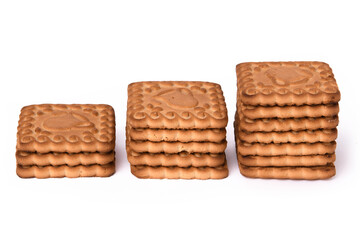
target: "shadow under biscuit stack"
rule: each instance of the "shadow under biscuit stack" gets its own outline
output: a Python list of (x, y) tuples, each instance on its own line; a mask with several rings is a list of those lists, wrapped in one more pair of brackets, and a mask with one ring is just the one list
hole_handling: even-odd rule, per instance
[(161, 81), (163, 82), (138, 82), (128, 85), (128, 101), (126, 131), (126, 145), (128, 161), (130, 162), (132, 174), (139, 178), (167, 179), (220, 179), (228, 176), (228, 169), (226, 164), (225, 151), (227, 143), (226, 139), (227, 111), (222, 91), (220, 85), (212, 83), (204, 82)]
[(237, 79), (237, 108), (234, 125), (237, 154), (240, 171), (245, 177), (258, 178), (297, 179), (326, 179), (335, 175), (335, 168), (334, 164), (337, 132), (340, 93), (331, 69), (326, 63), (318, 62), (261, 62), (257, 63), (243, 63), (236, 66)]
[(17, 165), (16, 171), (18, 176), (22, 178), (52, 178), (67, 177), (71, 178), (82, 177), (107, 177), (112, 175), (115, 171), (115, 117), (113, 108), (109, 105), (51, 104), (25, 106), (21, 111), (18, 128), (17, 137), (16, 155)]

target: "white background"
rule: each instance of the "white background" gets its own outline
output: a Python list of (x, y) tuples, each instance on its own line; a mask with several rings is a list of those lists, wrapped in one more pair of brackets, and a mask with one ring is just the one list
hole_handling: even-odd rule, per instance
[[(66, 0), (22, 1), (0, 1), (0, 53), (1, 109), (0, 222), (0, 239), (209, 239), (359, 239), (360, 189), (359, 163), (360, 159), (359, 138), (360, 133), (359, 70), (359, 32), (360, 16), (357, 1), (193, 1), (88, 1)], [(342, 94), (336, 164), (337, 174), (334, 178), (324, 181), (257, 180), (242, 177), (236, 162), (232, 123), (235, 110), (236, 86), (235, 64), (248, 61), (272, 61), (315, 60), (328, 62), (332, 68)], [(139, 180), (132, 175), (126, 158), (124, 131), (128, 83), (147, 80), (197, 80), (221, 83), (225, 95), (229, 114), (227, 155), (230, 174), (225, 180)], [(15, 153), (17, 120), (22, 106), (41, 103), (104, 103), (112, 105), (116, 111), (117, 134), (117, 173), (109, 178), (50, 179), (44, 180), (18, 178), (15, 172)]]

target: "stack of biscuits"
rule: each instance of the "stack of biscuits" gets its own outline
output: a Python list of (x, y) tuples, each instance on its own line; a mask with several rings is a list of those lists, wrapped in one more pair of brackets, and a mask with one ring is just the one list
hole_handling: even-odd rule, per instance
[(22, 108), (18, 125), (16, 153), (17, 167), (16, 171), (18, 176), (22, 178), (54, 178), (67, 177), (71, 178), (82, 177), (107, 177), (112, 175), (115, 171), (115, 117), (113, 108), (110, 105), (44, 104), (42, 105), (33, 105)]
[(332, 71), (328, 64), (320, 62), (263, 62), (255, 63), (240, 63), (236, 68), (237, 76), (237, 108), (234, 126), (238, 160), (240, 171), (244, 176), (254, 178), (303, 179), (326, 179), (335, 175), (335, 168), (334, 164), (337, 132), (340, 93)]
[(128, 161), (130, 162), (132, 174), (139, 178), (164, 179), (220, 179), (228, 176), (228, 170), (225, 157), (226, 141), (226, 132), (225, 128), (228, 122), (227, 111), (222, 91), (220, 85), (214, 83), (204, 82), (172, 81), (138, 82), (128, 85), (128, 99), (126, 131), (127, 136), (126, 143)]

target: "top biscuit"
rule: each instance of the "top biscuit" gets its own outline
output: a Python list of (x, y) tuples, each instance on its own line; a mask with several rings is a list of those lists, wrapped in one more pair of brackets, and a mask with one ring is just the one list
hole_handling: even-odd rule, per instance
[(44, 104), (42, 105), (32, 105), (22, 108), (20, 115), (17, 136), (17, 151), (23, 151), (43, 153), (54, 152), (74, 153), (83, 152), (109, 152), (114, 150), (115, 144), (115, 117), (113, 108), (108, 105), (80, 105), (74, 104), (70, 105), (60, 104)]
[(139, 82), (133, 83), (128, 86), (128, 98), (127, 123), (134, 128), (150, 128), (173, 129), (194, 129), (217, 128), (222, 128), (226, 127), (228, 120), (227, 111), (223, 94), (220, 85), (214, 83), (204, 82), (174, 81), (165, 81), (153, 82)]
[(240, 91), (242, 102), (247, 105), (267, 105), (272, 106), (277, 105), (281, 106), (286, 105), (303, 105), (324, 104), (337, 103), (340, 99), (340, 93), (335, 79), (331, 69), (328, 64), (321, 62), (249, 62), (236, 65), (238, 91)]

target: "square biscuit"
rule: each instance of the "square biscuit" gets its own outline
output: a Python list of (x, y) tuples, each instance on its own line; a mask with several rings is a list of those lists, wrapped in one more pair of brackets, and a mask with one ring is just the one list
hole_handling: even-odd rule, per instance
[(192, 153), (213, 153), (218, 154), (224, 152), (227, 146), (226, 140), (219, 143), (207, 142), (190, 142), (186, 143), (180, 142), (162, 142), (140, 141), (129, 141), (129, 148), (134, 151), (141, 153), (164, 153), (174, 154), (183, 152)]
[(332, 177), (336, 175), (336, 170), (334, 164), (332, 163), (322, 166), (298, 167), (250, 167), (243, 165), (239, 163), (240, 172), (243, 176), (251, 178), (274, 179), (283, 179), (306, 180), (314, 180), (327, 179)]
[(38, 166), (34, 165), (30, 166), (25, 166), (17, 165), (16, 172), (19, 177), (24, 178), (61, 178), (65, 177), (69, 178), (88, 177), (109, 177), (115, 173), (115, 162), (110, 162), (112, 163), (101, 165), (97, 164), (87, 165), (67, 166), (69, 165), (51, 166)]
[(318, 155), (331, 154), (335, 153), (336, 145), (335, 141), (327, 143), (318, 142), (314, 143), (283, 143), (279, 144), (271, 143), (267, 144), (261, 143), (249, 143), (238, 140), (240, 141), (236, 143), (238, 151), (244, 156), (252, 156), (256, 155), (261, 156), (274, 156), (289, 155), (293, 156), (314, 155)]
[(323, 142), (307, 143), (309, 142), (293, 143), (289, 142), (283, 143), (266, 143), (256, 142), (250, 143), (242, 141), (239, 136), (240, 132), (237, 123), (235, 122), (234, 130), (236, 143), (236, 148), (237, 152), (243, 156), (281, 156), (285, 155), (292, 156), (317, 155), (334, 154), (336, 147), (336, 141), (328, 142)]
[(192, 153), (220, 153), (224, 152), (227, 146), (227, 142), (225, 139), (220, 142), (182, 142), (174, 141), (176, 142), (164, 141), (157, 142), (147, 141), (135, 141), (129, 137), (130, 128), (126, 128), (126, 136), (127, 142), (126, 140), (127, 147), (133, 151), (141, 153), (165, 153), (174, 154), (183, 152)]
[(139, 178), (150, 179), (198, 179), (202, 180), (211, 179), (222, 179), (228, 177), (229, 171), (226, 162), (224, 165), (217, 167), (190, 167), (186, 168), (178, 167), (162, 167), (164, 166), (153, 167), (144, 165), (142, 166), (137, 166), (131, 165), (131, 171), (133, 175)]
[(225, 128), (228, 122), (227, 111), (223, 93), (219, 84), (204, 82), (176, 81), (151, 81), (149, 82), (139, 82), (133, 83), (128, 86), (128, 95), (127, 124), (133, 128), (150, 128), (173, 129), (188, 129)]
[(321, 166), (336, 162), (336, 154), (315, 155), (293, 156), (286, 155), (278, 156), (243, 156), (237, 151), (238, 162), (244, 166), (253, 167), (300, 167), (317, 166)]
[(321, 129), (319, 130), (294, 131), (282, 132), (255, 132), (239, 131), (239, 137), (241, 141), (251, 143), (259, 142), (260, 143), (302, 143), (331, 142), (336, 140), (337, 136), (337, 129)]
[(332, 71), (328, 64), (321, 62), (249, 62), (238, 64), (236, 67), (238, 90), (241, 96), (241, 100), (243, 104), (250, 105), (272, 106), (276, 105), (280, 106), (287, 105), (313, 105), (337, 103), (340, 99), (340, 93)]
[(215, 154), (209, 154), (197, 153), (191, 154), (183, 152), (178, 154), (158, 153), (154, 154), (150, 153), (140, 153), (127, 149), (127, 158), (131, 165), (144, 165), (156, 167), (156, 166), (175, 167), (217, 167), (223, 165), (225, 162), (225, 153)]
[(114, 150), (115, 144), (115, 116), (113, 108), (109, 105), (81, 104), (44, 104), (40, 105), (32, 105), (22, 108), (19, 121), (17, 136), (17, 151), (23, 151), (41, 153), (57, 152), (68, 153), (91, 152), (110, 152)]
[(17, 151), (16, 156), (17, 164), (23, 166), (55, 166), (66, 165), (71, 167), (81, 165), (91, 165), (95, 164), (102, 165), (108, 164), (115, 161), (115, 152), (103, 153), (98, 152), (90, 153), (86, 152), (80, 153), (55, 153), (57, 152), (50, 153), (46, 153), (40, 154), (42, 153), (25, 152)]
[(314, 118), (323, 117), (331, 117), (336, 116), (339, 112), (339, 104), (330, 104), (312, 105), (290, 106), (261, 106), (243, 105), (237, 106), (241, 110), (243, 115), (247, 118), (251, 119), (268, 118), (301, 118), (310, 117)]
[(295, 131), (311, 130), (324, 129), (333, 129), (337, 127), (339, 123), (339, 119), (338, 116), (329, 117), (309, 118), (272, 118), (254, 119), (250, 119), (243, 116), (242, 112), (238, 110), (234, 118), (237, 119), (240, 128), (250, 132), (272, 132)]
[[(271, 143), (285, 143), (289, 142), (294, 143), (308, 142), (306, 143), (325, 142), (331, 142), (336, 140), (337, 136), (337, 128), (327, 129), (319, 128), (314, 130), (310, 129), (300, 130), (276, 131), (252, 131), (251, 127), (249, 132), (248, 129), (243, 127), (239, 124), (241, 121), (238, 114), (236, 112), (235, 117), (234, 128), (240, 140), (245, 142), (254, 143), (252, 142)], [(291, 124), (291, 121), (288, 121), (289, 125)], [(277, 120), (273, 120), (275, 125), (276, 121)]]
[(226, 128), (218, 129), (191, 129), (187, 130), (181, 129), (149, 129), (133, 128), (129, 128), (128, 134), (131, 140), (136, 141), (140, 141), (163, 142), (163, 141), (172, 142), (221, 142), (226, 139)]
[(317, 154), (313, 155), (283, 155), (267, 156), (251, 155), (243, 156), (243, 152), (241, 150), (240, 144), (242, 140), (239, 135), (240, 135), (239, 129), (237, 128), (235, 123), (234, 131), (235, 129), (235, 143), (237, 155), (238, 162), (243, 165), (248, 166), (255, 166), (259, 167), (276, 166), (281, 167), (286, 166), (290, 167), (291, 166), (317, 166), (329, 164), (334, 162), (336, 158), (335, 153), (331, 154), (325, 154), (321, 155)]

